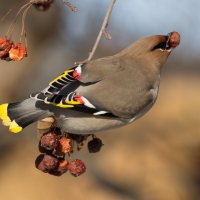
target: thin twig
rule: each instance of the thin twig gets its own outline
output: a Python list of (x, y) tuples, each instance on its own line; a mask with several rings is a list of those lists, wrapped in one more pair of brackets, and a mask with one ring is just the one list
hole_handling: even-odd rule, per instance
[(22, 28), (20, 38), (20, 43), (22, 40), (23, 35), (24, 37), (25, 43), (26, 49), (28, 45), (27, 43), (26, 32), (25, 24), (26, 18), (28, 11), (32, 6), (32, 4), (30, 4), (24, 11), (22, 17)]
[(23, 5), (18, 12), (15, 17), (8, 30), (6, 35), (8, 39), (11, 39), (13, 30), (14, 30), (15, 25), (18, 18), (18, 17), (24, 9), (30, 5), (30, 3), (26, 3), (28, 4)]
[(66, 0), (63, 0), (63, 2), (66, 6), (70, 8), (72, 12), (77, 12), (78, 10), (74, 5)]
[[(100, 42), (101, 38), (103, 34), (107, 33), (106, 29), (108, 25), (109, 19), (115, 3), (117, 1), (115, 0), (111, 0), (110, 4), (106, 13), (102, 26), (98, 35), (95, 43), (93, 47), (91, 52), (89, 54), (88, 58), (80, 63), (86, 63), (92, 60), (93, 57)], [(110, 37), (111, 39), (111, 36)]]
[(4, 16), (0, 19), (0, 23), (4, 22), (5, 18), (11, 13), (12, 9), (9, 9)]

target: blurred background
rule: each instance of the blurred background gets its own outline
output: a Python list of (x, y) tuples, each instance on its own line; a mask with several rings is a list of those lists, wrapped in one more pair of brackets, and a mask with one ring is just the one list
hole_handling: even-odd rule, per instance
[[(0, 130), (0, 198), (8, 200), (33, 200), (40, 199), (47, 200), (64, 199), (77, 200), (180, 200), (200, 200), (200, 95), (199, 91), (200, 85), (200, 16), (199, 12), (200, 0), (182, 0), (181, 2), (172, 0), (125, 0), (121, 1), (117, 0), (110, 20), (108, 31), (112, 34), (113, 38), (110, 42), (103, 38), (95, 56), (96, 58), (115, 54), (139, 38), (157, 34), (166, 34), (174, 30), (181, 33), (181, 45), (173, 51), (163, 71), (159, 97), (153, 109), (133, 124), (122, 128), (97, 134), (103, 141), (105, 145), (99, 153), (94, 155), (88, 153), (86, 148), (72, 157), (84, 160), (87, 167), (87, 172), (78, 178), (74, 178), (68, 173), (58, 178), (43, 173), (35, 168), (34, 161), (38, 154), (38, 141), (36, 131), (36, 124), (30, 126), (18, 135), (14, 135), (1, 125)], [(71, 12), (67, 7), (63, 5), (61, 0), (56, 0), (49, 10), (45, 12), (39, 12), (34, 7), (29, 11), (26, 23), (29, 56), (20, 62), (10, 62), (0, 61), (0, 103), (18, 101), (28, 97), (30, 93), (42, 89), (55, 77), (78, 61), (85, 59), (92, 47), (101, 25), (110, 0), (70, 0), (80, 10), (76, 13)], [(1, 37), (5, 36), (8, 27), (20, 6), (24, 4), (24, 1), (0, 0), (0, 16), (2, 16), (12, 7), (12, 12), (0, 26)], [(18, 41), (21, 27), (20, 17), (14, 33), (14, 40)]]

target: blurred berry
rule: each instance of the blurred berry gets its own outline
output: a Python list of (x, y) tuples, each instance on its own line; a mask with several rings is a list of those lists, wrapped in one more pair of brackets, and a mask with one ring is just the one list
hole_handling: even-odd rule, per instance
[(50, 170), (54, 170), (57, 166), (58, 168), (58, 159), (52, 156), (44, 154), (40, 154), (36, 159), (35, 164), (36, 168), (46, 173), (52, 171)]
[(43, 161), (44, 157), (44, 154), (41, 154), (36, 158), (35, 163), (36, 168), (40, 170), (45, 173), (49, 172), (48, 171), (46, 168), (46, 166), (45, 166)]
[(9, 52), (9, 51), (11, 48), (13, 44), (13, 42), (5, 38), (0, 38), (0, 51), (4, 51)]
[(52, 150), (56, 148), (58, 145), (58, 136), (54, 133), (50, 132), (50, 133), (45, 134), (41, 137), (40, 142), (41, 147), (42, 147), (48, 150)]
[(71, 153), (73, 151), (72, 140), (68, 138), (64, 137), (66, 136), (61, 136), (61, 138), (59, 139), (57, 147), (53, 150), (52, 154), (58, 158), (64, 158), (66, 153)]
[(48, 154), (52, 154), (52, 151), (54, 150), (49, 150), (47, 149), (42, 146), (41, 147), (41, 142), (40, 140), (38, 147), (40, 153)]
[(64, 153), (64, 154), (72, 152), (73, 149), (72, 144), (72, 140), (68, 138), (67, 138), (64, 136), (60, 138), (59, 141), (59, 147), (60, 151)]
[(46, 11), (48, 8), (49, 10), (49, 8), (53, 2), (55, 0), (33, 0), (33, 4), (37, 10), (42, 11)]
[(52, 155), (53, 155), (57, 158), (65, 159), (63, 158), (65, 158), (65, 153), (61, 152), (59, 148), (57, 146), (57, 148), (53, 150)]
[(101, 140), (102, 139), (97, 138), (93, 138), (92, 140), (88, 142), (88, 147), (89, 153), (95, 153), (100, 151), (102, 146), (103, 146), (103, 144)]
[(170, 47), (174, 48), (178, 46), (180, 42), (180, 34), (177, 32), (171, 32), (169, 35), (169, 39), (168, 43), (169, 47)]
[(9, 52), (9, 56), (11, 60), (16, 61), (20, 61), (25, 57), (27, 56), (27, 48), (23, 45), (20, 43), (15, 43), (17, 44), (13, 45)]
[(69, 162), (66, 160), (60, 160), (59, 163), (59, 165), (57, 169), (59, 172), (63, 174), (64, 173), (68, 171), (68, 166)]
[(0, 59), (6, 60), (9, 61), (11, 60), (9, 56), (9, 52), (13, 45), (13, 42), (5, 38), (0, 38)]
[(49, 172), (50, 174), (56, 176), (60, 176), (68, 171), (68, 166), (69, 162), (68, 161), (63, 159), (64, 160), (60, 160), (59, 163), (58, 167), (55, 169)]
[(5, 51), (0, 51), (0, 59), (10, 61), (12, 60), (9, 58), (9, 53)]
[(77, 160), (73, 160), (70, 164), (69, 162), (68, 168), (69, 172), (74, 176), (76, 177), (81, 175), (82, 174), (86, 171), (86, 167), (83, 161), (76, 159)]

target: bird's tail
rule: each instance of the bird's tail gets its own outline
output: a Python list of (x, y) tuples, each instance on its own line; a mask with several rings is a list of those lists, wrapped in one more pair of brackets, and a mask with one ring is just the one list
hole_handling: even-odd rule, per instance
[(44, 118), (48, 116), (49, 116), (49, 112), (38, 108), (35, 105), (35, 100), (30, 98), (21, 102), (6, 104), (1, 104), (0, 107), (0, 117), (2, 120), (3, 125), (8, 126), (10, 132), (16, 133), (20, 132), (24, 128), (30, 124), (36, 121)]

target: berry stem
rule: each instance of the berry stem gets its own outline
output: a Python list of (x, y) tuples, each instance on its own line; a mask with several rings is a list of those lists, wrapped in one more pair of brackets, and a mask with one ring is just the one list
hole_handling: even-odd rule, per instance
[(27, 15), (29, 9), (31, 8), (32, 4), (31, 4), (26, 8), (25, 9), (22, 16), (22, 27), (20, 39), (20, 43), (22, 41), (22, 37), (24, 36), (25, 42), (26, 49), (28, 45), (27, 42), (26, 34), (25, 23)]
[(9, 15), (12, 10), (13, 9), (9, 9), (5, 14), (5, 15), (1, 17), (0, 22), (1, 24), (5, 19), (8, 15)]
[(7, 34), (6, 34), (8, 39), (11, 39), (12, 35), (13, 32), (16, 24), (16, 22), (19, 16), (24, 9), (27, 9), (25, 8), (30, 6), (30, 2), (22, 6), (18, 12), (17, 13), (13, 21), (8, 29)]

